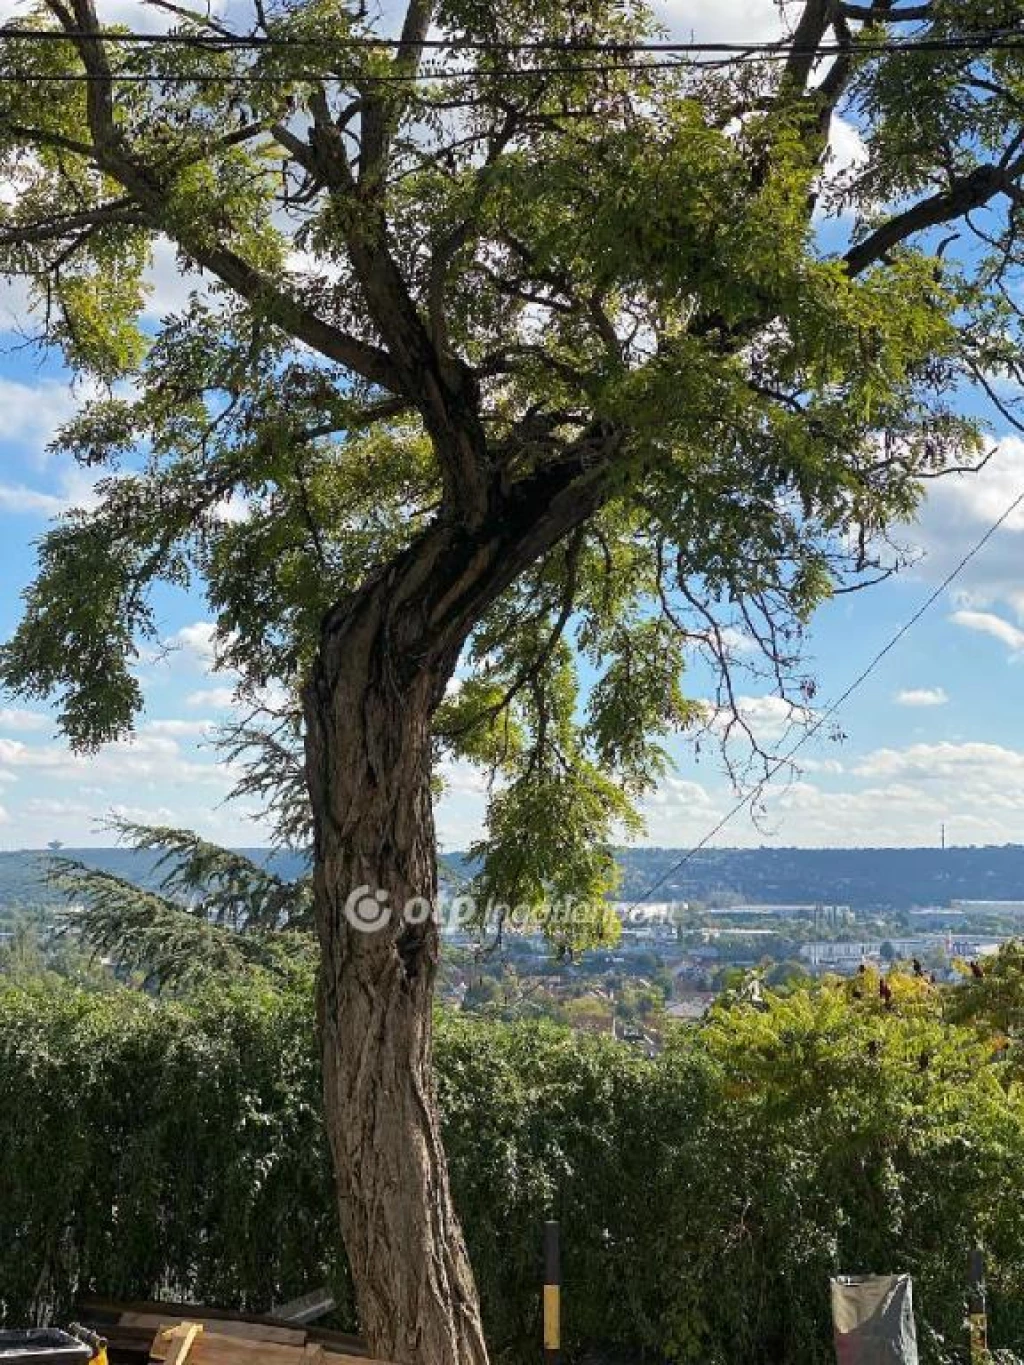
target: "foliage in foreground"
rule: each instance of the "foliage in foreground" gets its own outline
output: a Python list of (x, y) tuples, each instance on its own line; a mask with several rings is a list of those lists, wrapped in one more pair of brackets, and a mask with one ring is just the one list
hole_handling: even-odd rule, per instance
[[(940, 995), (909, 979), (897, 982), (895, 1009), (884, 1009), (871, 981), (771, 999), (768, 1010), (723, 1009), (701, 1030), (681, 1032), (654, 1063), (608, 1040), (578, 1036), (550, 1026), (506, 1026), (441, 1015), (438, 1062), (448, 1150), (495, 1350), (510, 1358), (534, 1358), (537, 1339), (540, 1223), (553, 1210), (564, 1223), (567, 1334), (573, 1350), (603, 1345), (710, 1365), (831, 1361), (826, 1288), (830, 1272), (906, 1269), (914, 1274), (927, 1360), (943, 1360), (937, 1338), (959, 1345), (967, 1250), (979, 1238), (989, 1251), (995, 1341), (1017, 1349), (1024, 1340), (1024, 1218), (1017, 1177), (1024, 1160), (1024, 1108), (1013, 1046), (995, 1060), (985, 1003), (976, 988), (964, 1022), (944, 1023)], [(130, 990), (98, 994), (53, 987), (8, 987), (0, 998), (0, 1282), (7, 1321), (65, 1304), (76, 1289), (123, 1295), (171, 1294), (258, 1308), (327, 1280), (338, 1286), (342, 1317), (351, 1313), (345, 1268), (339, 1262), (311, 1030), (312, 982), (295, 977), (287, 987), (253, 977), (243, 990), (155, 1000)], [(1008, 996), (1021, 964), (1010, 963), (995, 983), (999, 1028), (1013, 1032)]]

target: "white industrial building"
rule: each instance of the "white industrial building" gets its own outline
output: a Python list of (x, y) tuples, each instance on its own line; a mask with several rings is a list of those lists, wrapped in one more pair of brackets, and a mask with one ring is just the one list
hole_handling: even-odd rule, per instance
[(800, 947), (800, 956), (815, 966), (830, 964), (849, 966), (868, 959), (876, 959), (880, 957), (883, 944), (891, 945), (895, 959), (904, 959), (918, 957), (935, 947), (941, 940), (917, 937), (913, 938), (891, 938), (883, 940), (825, 941), (808, 942)]

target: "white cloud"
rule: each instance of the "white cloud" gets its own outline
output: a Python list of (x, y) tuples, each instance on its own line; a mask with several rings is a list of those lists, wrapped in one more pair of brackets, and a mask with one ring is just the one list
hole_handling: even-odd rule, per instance
[[(789, 783), (773, 782), (763, 795), (765, 818), (756, 825), (744, 809), (714, 839), (715, 846), (777, 846), (838, 847), (905, 846), (938, 844), (940, 827), (945, 824), (948, 837), (961, 844), (1018, 842), (1024, 819), (1024, 751), (981, 742), (941, 743), (876, 749), (847, 766), (842, 786), (816, 780), (816, 773), (832, 775), (836, 770), (829, 761), (804, 763), (802, 776)], [(735, 795), (716, 779), (703, 783), (681, 778), (661, 784), (656, 795), (645, 804), (649, 830), (642, 843), (685, 848), (699, 842), (735, 802)]]
[(857, 777), (910, 779), (927, 782), (949, 779), (958, 780), (968, 774), (982, 775), (986, 786), (1001, 787), (1010, 779), (1021, 788), (1021, 797), (1024, 802), (1024, 752), (985, 742), (974, 741), (961, 743), (945, 741), (933, 744), (920, 743), (900, 749), (884, 747), (874, 751), (858, 762), (853, 771)]
[(24, 802), (23, 811), (32, 817), (55, 818), (79, 817), (90, 818), (95, 814), (88, 805), (82, 802), (70, 801), (61, 798), (33, 797)]
[[(750, 728), (756, 740), (763, 743), (770, 743), (781, 739), (795, 726), (805, 725), (813, 721), (815, 713), (808, 708), (797, 705), (780, 697), (771, 695), (755, 696), (740, 695), (736, 699), (736, 709), (742, 721)], [(727, 708), (721, 708), (712, 714), (711, 728), (718, 733), (722, 733), (731, 726), (732, 712)], [(734, 727), (731, 734), (734, 739), (742, 740), (742, 733)]]
[(653, 7), (655, 15), (666, 27), (672, 38), (682, 41), (716, 42), (752, 42), (772, 40), (782, 35), (784, 28), (777, 0), (655, 0)]
[(153, 245), (151, 262), (146, 272), (146, 280), (149, 290), (144, 306), (144, 315), (155, 322), (186, 308), (192, 293), (207, 293), (211, 280), (196, 271), (183, 270), (176, 247), (169, 239), (161, 236), (156, 239)]
[(839, 116), (833, 116), (830, 127), (828, 162), (825, 176), (830, 179), (863, 165), (868, 161), (869, 153), (866, 143), (855, 125)]
[(188, 694), (185, 699), (185, 704), (190, 708), (196, 708), (207, 707), (215, 709), (230, 709), (235, 703), (235, 691), (229, 687), (219, 687), (217, 688), (201, 689)]
[(74, 388), (69, 382), (46, 379), (32, 385), (19, 381), (0, 377), (0, 442), (28, 449), (40, 457), (58, 428), (72, 416), (78, 405)]
[(8, 708), (0, 707), (0, 729), (23, 733), (32, 731), (36, 732), (46, 729), (52, 723), (50, 718), (45, 714), (17, 708)]
[(168, 736), (176, 738), (202, 738), (210, 734), (216, 727), (216, 722), (211, 719), (200, 719), (192, 720), (171, 718), (151, 720), (141, 727), (141, 733)]
[(86, 754), (74, 752), (62, 745), (41, 745), (0, 737), (0, 764), (21, 773), (35, 775), (48, 782), (131, 783), (154, 789), (175, 785), (216, 787), (226, 791), (238, 775), (229, 765), (217, 762), (200, 762), (183, 751), (176, 739), (169, 735), (141, 732), (133, 737), (105, 745), (95, 753)]
[(94, 471), (72, 467), (62, 472), (57, 489), (49, 491), (20, 484), (0, 483), (0, 511), (17, 515), (41, 516), (49, 518), (59, 516), (73, 507), (87, 510), (95, 507), (98, 501), (95, 491), (95, 484), (99, 475)]
[[(1024, 490), (1024, 441), (1015, 436), (1002, 439), (984, 468), (976, 472), (944, 476), (930, 483), (916, 523), (900, 538), (923, 555), (913, 573), (931, 583), (939, 583), (955, 568)], [(960, 607), (980, 609), (1006, 603), (1024, 624), (1024, 504), (1016, 509), (977, 555), (957, 573), (955, 588)]]
[(901, 690), (896, 694), (895, 699), (896, 704), (906, 707), (917, 708), (929, 708), (942, 706), (948, 703), (949, 699), (948, 695), (941, 686), (931, 688), (914, 688)]
[(467, 794), (475, 796), (483, 796), (487, 789), (487, 780), (485, 774), (479, 767), (464, 761), (447, 760), (438, 765), (438, 774), (444, 785), (447, 794)]
[(828, 148), (824, 163), (816, 181), (816, 187), (819, 197), (815, 212), (815, 221), (845, 216), (849, 211), (849, 206), (844, 198), (844, 192), (855, 177), (854, 173), (866, 165), (870, 155), (868, 148), (857, 126), (835, 114), (831, 119)]
[(1016, 627), (1010, 622), (999, 616), (989, 612), (962, 609), (953, 613), (948, 619), (955, 625), (992, 636), (1004, 644), (1015, 654), (1024, 650), (1024, 631)]
[[(107, 25), (124, 24), (138, 31), (165, 31), (174, 23), (173, 16), (141, 0), (96, 0), (96, 9), (101, 24)], [(0, 22), (24, 20), (37, 7), (34, 0), (0, 0)], [(208, 7), (210, 12), (215, 15), (224, 9), (224, 3), (214, 3)]]
[(207, 670), (215, 663), (215, 650), (214, 639), (216, 627), (212, 621), (201, 621), (180, 628), (164, 642), (167, 648), (181, 652), (190, 663), (194, 663)]
[(17, 514), (40, 515), (48, 517), (56, 516), (66, 509), (65, 500), (60, 496), (29, 488), (23, 485), (13, 485), (0, 483), (0, 512)]
[(747, 655), (757, 653), (759, 648), (756, 641), (749, 633), (734, 626), (724, 626), (721, 631), (721, 641), (727, 652), (732, 655)]

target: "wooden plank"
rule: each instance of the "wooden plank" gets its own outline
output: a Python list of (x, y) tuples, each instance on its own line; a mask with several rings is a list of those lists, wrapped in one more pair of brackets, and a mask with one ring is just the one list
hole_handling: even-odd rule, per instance
[[(194, 1343), (190, 1356), (189, 1365), (366, 1365), (369, 1358), (328, 1350), (320, 1343), (308, 1343), (302, 1348), (206, 1331)], [(161, 1343), (159, 1337), (154, 1343), (154, 1359), (161, 1359), (156, 1353)], [(385, 1365), (382, 1361), (373, 1365)]]
[[(254, 1365), (257, 1361), (264, 1365), (302, 1365), (303, 1347), (286, 1345), (211, 1332), (205, 1333), (205, 1339), (192, 1357), (191, 1365), (236, 1365)], [(163, 1360), (170, 1365), (170, 1336), (165, 1326), (155, 1337), (151, 1353), (154, 1360)]]
[[(262, 1323), (231, 1320), (221, 1320), (197, 1314), (188, 1320), (198, 1322), (220, 1334), (296, 1347), (306, 1345), (306, 1331), (300, 1327), (285, 1327)], [(157, 1314), (146, 1312), (128, 1311), (121, 1315), (120, 1322), (121, 1326), (149, 1328), (150, 1332), (166, 1331), (174, 1322), (167, 1314)]]
[(188, 1358), (195, 1344), (201, 1337), (204, 1331), (203, 1324), (195, 1322), (186, 1322), (173, 1327), (165, 1334), (168, 1344), (168, 1348), (165, 1358), (165, 1365), (185, 1365)]
[[(81, 1295), (76, 1298), (75, 1305), (79, 1319), (111, 1339), (123, 1333), (125, 1348), (134, 1352), (136, 1336), (141, 1336), (140, 1329), (119, 1326), (123, 1313), (134, 1312), (151, 1314), (162, 1322), (201, 1319), (211, 1326), (229, 1321), (255, 1323), (294, 1329), (295, 1325), (269, 1315), (173, 1301), (155, 1301), (112, 1300), (97, 1296)], [(320, 1343), (330, 1351), (367, 1359), (370, 1353), (364, 1341), (353, 1334), (310, 1324), (305, 1328), (308, 1341)], [(151, 1335), (145, 1344), (146, 1352), (152, 1339)]]
[(322, 1328), (310, 1323), (306, 1328), (308, 1342), (322, 1344), (329, 1351), (358, 1357), (369, 1358), (369, 1350), (364, 1340), (352, 1334), (333, 1329)]

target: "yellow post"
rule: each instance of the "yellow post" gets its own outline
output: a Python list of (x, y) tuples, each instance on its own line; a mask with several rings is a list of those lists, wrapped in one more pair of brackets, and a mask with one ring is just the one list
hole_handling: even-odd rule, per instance
[(969, 1271), (969, 1357), (971, 1365), (981, 1365), (988, 1359), (987, 1320), (984, 1253), (979, 1247), (971, 1251)]
[(559, 1224), (555, 1221), (546, 1221), (544, 1231), (544, 1246), (545, 1280), (543, 1292), (543, 1340), (546, 1365), (558, 1365), (561, 1344), (560, 1335), (561, 1323), (560, 1300), (561, 1280), (560, 1265)]

